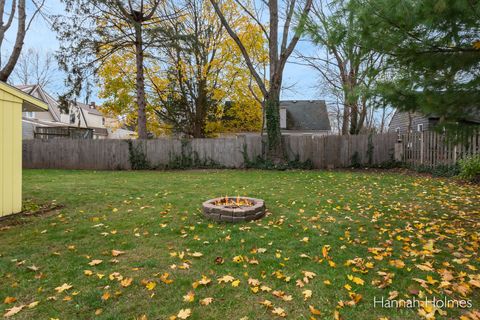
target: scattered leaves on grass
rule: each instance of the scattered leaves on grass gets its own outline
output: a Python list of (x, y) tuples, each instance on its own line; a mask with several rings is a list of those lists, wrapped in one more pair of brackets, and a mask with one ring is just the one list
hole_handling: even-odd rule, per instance
[[(96, 223), (94, 235), (103, 241), (85, 252), (82, 244), (54, 243), (47, 255), (52, 260), (76, 255), (88, 263), (92, 270), (77, 270), (82, 281), (73, 276), (54, 291), (68, 294), (42, 297), (43, 292), (52, 292), (51, 287), (42, 289), (40, 279), (64, 279), (53, 271), (37, 267), (33, 261), (12, 258), (12, 272), (6, 278), (11, 296), (4, 297), (5, 317), (10, 317), (27, 308), (34, 308), (38, 301), (17, 306), (15, 297), (24, 297), (23, 292), (14, 291), (25, 283), (35, 299), (64, 306), (68, 318), (72, 307), (81, 302), (65, 303), (76, 299), (76, 295), (97, 288), (96, 299), (105, 302), (114, 298), (120, 303), (129, 303), (121, 298), (134, 296), (141, 290), (152, 297), (162, 289), (162, 303), (180, 302), (176, 310), (198, 300), (201, 309), (204, 317), (221, 306), (224, 301), (260, 301), (247, 307), (258, 317), (269, 315), (279, 317), (288, 317), (317, 319), (321, 316), (342, 320), (340, 312), (346, 317), (357, 318), (368, 315), (369, 307), (363, 297), (371, 297), (372, 291), (390, 300), (443, 295), (456, 298), (469, 299), (478, 295), (480, 284), (478, 249), (480, 242), (479, 224), (473, 219), (478, 212), (478, 194), (463, 186), (452, 187), (447, 183), (419, 178), (405, 179), (400, 176), (368, 176), (368, 184), (358, 179), (343, 180), (344, 184), (326, 188), (326, 180), (332, 181), (337, 173), (315, 174), (309, 182), (301, 185), (313, 195), (302, 199), (293, 199), (281, 176), (270, 191), (272, 213), (262, 220), (238, 225), (229, 225), (204, 222), (198, 213), (188, 208), (178, 210), (173, 204), (158, 215), (158, 201), (147, 195), (126, 198), (120, 213), (140, 212), (141, 218), (152, 219), (152, 223), (138, 223), (132, 228), (110, 230), (116, 223), (113, 217), (100, 213), (86, 221)], [(431, 320), (459, 318), (463, 320), (480, 320), (478, 310), (438, 309), (423, 303), (416, 313), (417, 317)], [(134, 264), (128, 259), (116, 258), (126, 253), (120, 250), (111, 250), (112, 242), (129, 249), (132, 241), (152, 241), (166, 247), (166, 251), (159, 250), (157, 257), (136, 246), (135, 254), (146, 258), (144, 265)], [(44, 232), (53, 235), (61, 227), (66, 234), (76, 232), (71, 216), (60, 214)], [(192, 315), (191, 309), (183, 309), (170, 319), (186, 319)], [(320, 296), (326, 302), (321, 311), (313, 305)], [(111, 256), (98, 272), (95, 267), (105, 261), (92, 258)], [(143, 277), (140, 287), (132, 284)], [(318, 248), (320, 252), (308, 251), (309, 247)], [(217, 255), (229, 252), (225, 259)], [(99, 315), (104, 311), (97, 309), (94, 314)], [(183, 204), (189, 203), (179, 194)], [(121, 236), (121, 243), (112, 238)], [(72, 287), (75, 283), (75, 292), (68, 292)], [(157, 197), (165, 197), (163, 190)], [(312, 292), (322, 292), (318, 297)], [(390, 314), (379, 319), (389, 319)], [(361, 303), (361, 308), (352, 308)]]

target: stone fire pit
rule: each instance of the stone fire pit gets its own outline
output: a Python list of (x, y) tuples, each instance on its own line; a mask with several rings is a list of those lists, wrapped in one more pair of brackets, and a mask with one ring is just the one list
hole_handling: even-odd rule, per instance
[(264, 200), (260, 199), (245, 197), (222, 197), (208, 200), (203, 203), (203, 214), (209, 219), (217, 221), (234, 222), (250, 221), (262, 218), (265, 214), (265, 204)]

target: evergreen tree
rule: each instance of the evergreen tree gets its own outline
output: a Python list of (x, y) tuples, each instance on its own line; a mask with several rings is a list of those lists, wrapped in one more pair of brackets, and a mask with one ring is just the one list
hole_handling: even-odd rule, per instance
[(377, 89), (386, 102), (402, 110), (417, 110), (427, 114), (434, 114), (445, 120), (454, 121), (467, 118), (480, 113), (480, 77), (480, 1), (464, 0), (360, 0), (352, 2), (351, 9), (358, 14), (363, 26), (362, 30), (367, 40), (367, 45), (378, 52), (386, 54), (391, 77), (379, 84)]

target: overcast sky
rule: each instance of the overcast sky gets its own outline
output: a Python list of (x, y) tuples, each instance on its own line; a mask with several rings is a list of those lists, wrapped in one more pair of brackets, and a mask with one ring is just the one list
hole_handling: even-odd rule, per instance
[[(312, 69), (294, 64), (290, 63), (286, 66), (284, 77), (284, 86), (290, 88), (282, 92), (282, 99), (299, 100), (322, 99), (319, 92), (317, 83), (318, 75)], [(57, 50), (59, 45), (55, 32), (51, 30), (49, 23), (39, 16), (33, 23), (26, 36), (24, 49), (35, 48), (40, 51), (45, 52), (49, 51), (53, 52)], [(64, 10), (62, 5), (59, 0), (47, 0), (45, 9), (48, 14), (61, 14)], [(296, 49), (304, 54), (316, 50), (311, 44), (306, 41), (300, 41)], [(11, 44), (14, 40), (13, 33), (7, 35), (7, 43)], [(63, 84), (63, 80), (60, 74), (56, 88), (61, 88)], [(55, 95), (59, 92), (51, 92)], [(291, 58), (292, 62), (295, 59)]]

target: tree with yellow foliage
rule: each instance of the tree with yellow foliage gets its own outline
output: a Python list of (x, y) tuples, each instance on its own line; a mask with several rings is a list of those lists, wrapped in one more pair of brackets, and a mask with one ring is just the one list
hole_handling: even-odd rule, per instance
[(63, 109), (73, 97), (79, 95), (84, 82), (93, 74), (97, 74), (99, 69), (109, 67), (104, 65), (116, 56), (120, 56), (128, 53), (129, 63), (135, 67), (128, 71), (135, 75), (133, 85), (135, 91), (136, 127), (139, 139), (145, 139), (149, 136), (147, 130), (145, 73), (146, 61), (150, 47), (153, 43), (151, 35), (163, 31), (154, 27), (159, 26), (162, 20), (158, 13), (163, 0), (62, 0), (65, 6), (65, 15), (55, 16), (53, 28), (57, 31), (61, 44), (57, 54), (60, 66), (68, 75), (67, 79), (68, 92), (60, 97), (61, 105)]
[[(138, 115), (136, 103), (135, 76), (135, 64), (134, 53), (126, 49), (120, 53), (111, 55), (107, 62), (102, 65), (98, 72), (99, 80), (98, 84), (100, 89), (98, 94), (100, 98), (105, 99), (100, 110), (105, 114), (113, 118), (121, 120), (118, 123), (132, 129), (137, 126), (138, 120)], [(147, 131), (156, 136), (170, 132), (170, 127), (159, 122), (155, 113), (155, 109), (150, 102), (152, 96), (150, 88), (152, 87), (149, 76), (145, 78), (146, 96), (146, 107), (145, 107)], [(146, 68), (147, 76), (151, 68)], [(150, 66), (153, 62), (148, 61)]]
[[(158, 34), (158, 53), (146, 58), (149, 62), (145, 64), (148, 129), (158, 134), (171, 130), (193, 137), (203, 137), (222, 131), (251, 131), (261, 129), (262, 113), (260, 100), (255, 98), (261, 94), (243, 61), (241, 54), (228, 35), (218, 19), (213, 8), (209, 2), (198, 0), (184, 0), (183, 2), (173, 1), (166, 6), (162, 15), (172, 17), (164, 22), (163, 30), (170, 30), (168, 37)], [(123, 115), (127, 124), (135, 121), (132, 105), (134, 93), (131, 53), (127, 49), (111, 56), (100, 72), (100, 96), (106, 100), (104, 111), (117, 116)], [(234, 2), (225, 2), (223, 8), (233, 21), (233, 25), (244, 40), (249, 51), (259, 68), (267, 63), (268, 57), (262, 32), (250, 19), (247, 15), (242, 15)], [(229, 109), (224, 108), (226, 100), (232, 103)]]

